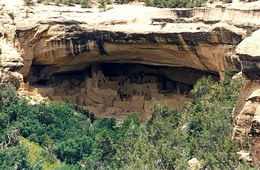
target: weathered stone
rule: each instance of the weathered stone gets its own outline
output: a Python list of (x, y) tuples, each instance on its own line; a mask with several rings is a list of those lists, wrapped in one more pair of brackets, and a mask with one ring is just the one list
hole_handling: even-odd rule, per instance
[(196, 158), (192, 158), (192, 159), (188, 161), (189, 167), (191, 170), (198, 170), (202, 168), (202, 166), (198, 159)]
[[(234, 111), (235, 125), (233, 132), (233, 138), (237, 140), (239, 143), (242, 150), (242, 151), (238, 153), (242, 156), (240, 157), (251, 163), (254, 167), (258, 167), (260, 166), (259, 162), (260, 160), (258, 154), (259, 156), (259, 150), (260, 148), (259, 143), (260, 139), (259, 138), (260, 132), (259, 119), (260, 93), (259, 89), (260, 89), (260, 81), (256, 81), (252, 82), (248, 81), (245, 84), (244, 88), (237, 103), (237, 106)], [(245, 136), (249, 136), (250, 144), (251, 142), (250, 149), (248, 150), (244, 150), (247, 148), (243, 148), (243, 144), (245, 140)]]
[(241, 56), (249, 57), (253, 59), (253, 58), (260, 57), (260, 41), (259, 43), (260, 35), (260, 30), (253, 32), (252, 36), (250, 36), (245, 39), (238, 45), (236, 49), (236, 53)]
[[(260, 167), (260, 103), (259, 101), (259, 105), (256, 110), (253, 121), (252, 122), (251, 128), (251, 132), (250, 132), (252, 136), (252, 147), (251, 145), (252, 151), (252, 159), (253, 159), (252, 163), (254, 166), (255, 167)], [(259, 98), (260, 96), (260, 95), (258, 96)]]
[(241, 61), (241, 68), (243, 72), (247, 79), (254, 80), (259, 80), (260, 78), (260, 41), (259, 43), (260, 35), (260, 30), (257, 31), (253, 33), (253, 34), (245, 39), (238, 45), (236, 49), (236, 53), (239, 57)]
[[(95, 113), (100, 118), (114, 115), (118, 118), (123, 120), (134, 111), (138, 112), (143, 120), (147, 120), (151, 115), (151, 109), (155, 104), (152, 99), (157, 99), (157, 103), (162, 105), (167, 104), (171, 107), (181, 109), (184, 102), (190, 100), (188, 93), (195, 81), (204, 75), (212, 75), (216, 80), (218, 75), (222, 78), (226, 67), (231, 67), (237, 71), (242, 71), (247, 81), (239, 99), (233, 115), (235, 121), (234, 138), (242, 141), (245, 134), (252, 134), (253, 150), (249, 155), (254, 154), (253, 162), (259, 161), (257, 149), (259, 145), (258, 130), (258, 109), (259, 101), (258, 92), (252, 93), (260, 88), (259, 81), (260, 74), (259, 31), (257, 31), (245, 39), (246, 35), (260, 28), (260, 2), (227, 4), (219, 3), (208, 4), (203, 7), (188, 9), (170, 9), (148, 8), (141, 5), (112, 5), (113, 9), (101, 13), (97, 8), (83, 9), (76, 7), (58, 6), (38, 4), (30, 8), (25, 6), (22, 0), (13, 0), (11, 1), (1, 1), (5, 6), (0, 5), (0, 45), (2, 49), (1, 62), (3, 68), (0, 73), (1, 82), (13, 81), (16, 86), (22, 83), (22, 74), (29, 83), (28, 87), (21, 87), (20, 93), (31, 95), (42, 100), (41, 96), (47, 96), (52, 100), (66, 101), (70, 100), (74, 103)], [(130, 73), (139, 75), (134, 83), (123, 75), (115, 75), (119, 80), (110, 80), (111, 76), (104, 76), (100, 72), (95, 75), (88, 75), (89, 69), (94, 65), (100, 63), (136, 63), (156, 66), (157, 71), (151, 68), (139, 67), (139, 71)], [(148, 81), (151, 77), (146, 74), (147, 81), (142, 81), (140, 70), (144, 70), (148, 73), (166, 76), (162, 79), (169, 79), (166, 84), (152, 80)], [(166, 66), (175, 67), (174, 72), (166, 69), (162, 69), (158, 66)], [(13, 19), (7, 14), (11, 12), (17, 14)], [(23, 66), (20, 74), (14, 73)], [(52, 91), (39, 86), (48, 86)], [(38, 91), (33, 89), (33, 85), (37, 85)], [(160, 90), (164, 87), (171, 90)], [(136, 66), (130, 70), (136, 70)], [(24, 93), (25, 88), (28, 92)]]
[(98, 94), (94, 92), (88, 92), (87, 97), (88, 95), (88, 99), (89, 98), (92, 100), (97, 103), (104, 104), (104, 100), (103, 97)]
[(23, 76), (15, 71), (19, 70), (23, 65), (23, 60), (20, 55), (12, 46), (10, 46), (12, 45), (2, 38), (0, 38), (0, 63), (1, 61), (0, 68), (1, 75), (0, 78), (0, 83), (5, 83), (10, 82), (16, 86), (17, 88), (19, 85), (19, 83), (23, 81)]
[[(223, 72), (225, 67), (228, 65), (236, 68), (232, 62), (225, 57), (227, 52), (234, 48), (242, 39), (245, 34), (244, 30), (233, 26), (233, 25), (242, 27), (251, 26), (258, 26), (260, 22), (257, 13), (253, 10), (258, 10), (259, 6), (252, 4), (239, 4), (228, 7), (218, 8), (212, 6), (187, 10), (175, 10), (151, 8), (146, 8), (140, 5), (118, 5), (108, 11), (109, 15), (105, 13), (99, 13), (93, 9), (86, 10), (67, 7), (57, 7), (39, 5), (34, 8), (34, 15), (30, 14), (30, 18), (26, 20), (18, 18), (17, 33), (19, 42), (23, 51), (24, 63), (24, 67), (21, 71), (26, 77), (30, 69), (31, 65), (49, 65), (41, 73), (43, 77), (51, 75), (58, 72), (81, 70), (90, 62), (107, 62), (111, 61), (126, 62), (136, 62), (146, 64), (190, 67), (198, 69), (219, 72)], [(188, 23), (182, 23), (172, 22), (172, 20), (176, 20), (182, 16)], [(152, 23), (155, 21), (161, 23), (166, 21), (167, 25), (163, 28), (158, 25)], [(213, 25), (199, 23), (198, 20), (207, 23), (213, 22), (217, 23)], [(65, 10), (70, 10), (69, 15), (64, 15), (60, 16)], [(244, 20), (234, 18), (234, 13), (237, 16), (243, 16)], [(125, 11), (136, 11), (129, 16)], [(48, 16), (43, 9), (48, 9)], [(26, 23), (31, 20), (31, 27)], [(121, 12), (120, 17), (116, 18), (119, 12)], [(250, 14), (249, 9), (255, 12)], [(160, 55), (160, 61), (157, 60)]]

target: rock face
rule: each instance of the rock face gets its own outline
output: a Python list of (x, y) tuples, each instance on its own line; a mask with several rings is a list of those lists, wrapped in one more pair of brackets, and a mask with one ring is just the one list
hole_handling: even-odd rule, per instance
[[(227, 56), (228, 52), (232, 49), (242, 40), (242, 36), (246, 31), (237, 27), (259, 26), (259, 20), (258, 13), (250, 12), (256, 10), (260, 7), (254, 4), (242, 6), (197, 8), (190, 10), (181, 10), (148, 8), (138, 5), (113, 6), (114, 8), (108, 11), (101, 13), (94, 9), (80, 10), (74, 7), (61, 7), (57, 8), (52, 6), (48, 7), (40, 5), (31, 8), (34, 14), (29, 13), (27, 18), (17, 18), (17, 35), (21, 50), (23, 48), (24, 67), (20, 72), (25, 76), (27, 76), (32, 65), (47, 65), (46, 71), (42, 71), (42, 76), (47, 77), (57, 72), (63, 72), (77, 69), (81, 69), (91, 62), (124, 62), (185, 67), (190, 67), (202, 70), (218, 72), (223, 72), (224, 68), (229, 65), (235, 68), (240, 66), (234, 65), (232, 58)], [(245, 18), (243, 21), (233, 22), (234, 19), (233, 15), (237, 15)]]
[[(143, 120), (148, 119), (154, 104), (153, 99), (162, 105), (166, 104), (171, 108), (176, 107), (181, 110), (184, 102), (190, 100), (189, 91), (197, 80), (203, 76), (212, 75), (216, 80), (228, 65), (236, 70), (240, 69), (239, 58), (231, 56), (231, 51), (240, 43), (246, 33), (244, 29), (232, 24), (225, 16), (234, 15), (230, 11), (234, 10), (242, 15), (249, 8), (258, 8), (257, 4), (238, 10), (223, 5), (220, 9), (215, 7), (198, 8), (190, 10), (148, 8), (141, 5), (115, 5), (112, 9), (105, 12), (100, 12), (95, 9), (81, 9), (77, 7), (53, 6), (38, 5), (31, 7), (19, 7), (18, 11), (21, 15), (17, 16), (14, 21), (16, 25), (15, 38), (16, 45), (24, 60), (24, 66), (19, 72), (23, 74), (25, 81), (29, 83), (31, 87), (37, 88), (41, 95), (47, 97), (51, 100), (66, 101), (71, 100), (75, 105), (86, 107), (100, 117), (113, 116), (122, 119), (133, 112), (138, 112)], [(111, 75), (104, 73), (113, 68), (117, 68), (121, 62), (132, 66), (127, 72), (132, 74)], [(93, 71), (93, 65), (111, 64), (105, 69), (101, 69), (96, 73), (100, 77), (95, 77)], [(247, 21), (242, 24), (255, 26), (260, 23), (258, 21)], [(130, 77), (143, 76), (141, 82)], [(149, 77), (157, 79), (153, 82), (148, 82)], [(97, 81), (104, 81), (108, 84), (97, 84)], [(134, 63), (139, 64), (139, 67), (133, 67)], [(137, 72), (131, 72), (134, 68)], [(164, 66), (163, 70), (158, 68)], [(119, 68), (118, 72), (122, 72)]]
[[(244, 152), (248, 152), (249, 154), (247, 158), (247, 160), (257, 167), (259, 166), (259, 142), (259, 119), (260, 93), (259, 89), (260, 84), (259, 82), (253, 83), (249, 81), (247, 81), (245, 87), (251, 90), (248, 90), (243, 91), (244, 93), (247, 91), (247, 95), (243, 94), (244, 96), (242, 97), (250, 96), (246, 98), (246, 100), (240, 98), (240, 103), (242, 100), (242, 109), (236, 117), (235, 120), (235, 125), (233, 133), (233, 138), (239, 141), (240, 144), (243, 151)], [(248, 149), (247, 145), (252, 142), (252, 144)]]
[[(241, 153), (248, 153), (246, 159), (251, 162), (254, 167), (260, 167), (260, 137), (259, 139), (260, 133), (260, 123), (259, 125), (260, 119), (259, 120), (260, 111), (259, 113), (260, 105), (260, 50), (259, 41), (260, 35), (260, 31), (258, 30), (249, 37), (245, 39), (239, 44), (235, 50), (241, 61), (241, 67), (243, 74), (247, 80), (245, 84), (235, 109), (233, 117), (235, 118), (234, 123), (235, 127), (233, 133), (233, 138), (238, 140), (241, 145), (241, 147), (244, 151)], [(247, 141), (249, 141), (249, 148), (242, 147), (245, 146)]]
[[(253, 151), (252, 152), (253, 165), (256, 167), (259, 167), (260, 165), (260, 135), (259, 136), (260, 132), (260, 106), (258, 106), (256, 110), (254, 118), (252, 122), (251, 128), (251, 132), (250, 132), (252, 135), (252, 146), (251, 146)], [(259, 99), (259, 95), (258, 93), (258, 97)]]
[(23, 82), (23, 75), (17, 72), (19, 69), (23, 67), (23, 59), (20, 54), (17, 50), (14, 45), (15, 38), (15, 30), (16, 28), (10, 16), (11, 14), (9, 10), (6, 10), (10, 7), (8, 6), (3, 6), (1, 3), (0, 8), (0, 23), (1, 21), (0, 30), (0, 84), (2, 83), (6, 83), (10, 82), (16, 86), (18, 89), (19, 85), (19, 84)]
[[(30, 62), (34, 65), (42, 65), (46, 66), (41, 72), (40, 79), (44, 79), (51, 76), (56, 73), (73, 71), (84, 69), (89, 63), (100, 62), (139, 63), (153, 65), (162, 65), (180, 67), (187, 67), (214, 72), (222, 72), (227, 65), (233, 65), (232, 61), (225, 57), (226, 53), (242, 40), (242, 29), (236, 32), (230, 31), (237, 29), (232, 27), (230, 28), (226, 25), (219, 25), (207, 31), (203, 30), (200, 31), (194, 30), (188, 33), (171, 33), (167, 32), (155, 33), (133, 33), (102, 31), (96, 31), (94, 30), (90, 32), (85, 28), (76, 23), (71, 23), (68, 25), (61, 25), (53, 22), (54, 26), (44, 25), (45, 28), (35, 28), (35, 33), (31, 31), (27, 32), (19, 30), (17, 32), (21, 45), (35, 47), (37, 50), (33, 48), (27, 49), (23, 48), (25, 53), (25, 67), (20, 71), (27, 76), (31, 67)], [(221, 40), (223, 34), (230, 35)], [(50, 36), (50, 40), (45, 38)], [(55, 34), (54, 38), (51, 34)]]
[(259, 30), (255, 32), (254, 31), (253, 35), (245, 39), (237, 46), (236, 50), (236, 54), (239, 55), (240, 61), (241, 59), (241, 64), (244, 75), (248, 78), (246, 79), (255, 80), (259, 80), (260, 78), (260, 44), (259, 40), (260, 36), (260, 30)]
[[(2, 50), (1, 59), (1, 82), (12, 81), (19, 87), (19, 95), (31, 95), (39, 99), (45, 97), (57, 101), (66, 101), (70, 100), (77, 106), (88, 109), (93, 112), (99, 117), (115, 116), (119, 119), (124, 119), (133, 112), (138, 112), (143, 120), (149, 118), (155, 100), (160, 104), (168, 104), (171, 108), (176, 107), (181, 110), (184, 102), (190, 100), (189, 91), (197, 80), (203, 76), (211, 75), (215, 79), (223, 78), (223, 73), (226, 67), (231, 67), (237, 71), (242, 71), (246, 81), (245, 86), (234, 111), (234, 138), (240, 141), (242, 147), (247, 135), (252, 144), (249, 148), (243, 148), (254, 166), (259, 167), (259, 111), (260, 43), (259, 45), (260, 31), (260, 2), (229, 4), (209, 4), (204, 7), (189, 9), (164, 9), (145, 7), (141, 4), (131, 5), (111, 5), (109, 10), (102, 12), (95, 8), (89, 9), (82, 9), (78, 6), (72, 7), (51, 5), (47, 6), (39, 4), (30, 7), (24, 6), (22, 0), (0, 1), (0, 13), (0, 46)], [(20, 68), (19, 73), (15, 72)]]
[(10, 82), (16, 86), (17, 87), (19, 86), (19, 82), (20, 84), (23, 80), (23, 76), (19, 73), (15, 71), (19, 70), (22, 66), (23, 68), (23, 60), (18, 52), (7, 42), (2, 38), (0, 38), (0, 52), (1, 50), (0, 57), (1, 61), (0, 70), (0, 83), (6, 83)]

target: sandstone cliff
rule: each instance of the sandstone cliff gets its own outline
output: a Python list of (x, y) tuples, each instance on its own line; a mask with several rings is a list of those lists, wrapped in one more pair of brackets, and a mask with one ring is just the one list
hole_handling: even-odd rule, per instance
[[(259, 68), (260, 64), (260, 48), (259, 44), (260, 32), (259, 30), (255, 32), (251, 36), (245, 39), (239, 44), (235, 50), (241, 61), (241, 68), (243, 73), (247, 80), (242, 91), (236, 107), (234, 113), (233, 117), (235, 118), (234, 123), (235, 127), (233, 133), (233, 137), (239, 141), (243, 150), (241, 155), (249, 155), (245, 158), (252, 163), (255, 167), (260, 167), (260, 142), (259, 144), (260, 139), (259, 137), (260, 133), (259, 128), (260, 128), (259, 124), (260, 120), (259, 117), (260, 111), (259, 113), (260, 103), (260, 83), (259, 79), (260, 75)], [(251, 143), (249, 148), (243, 148), (243, 144), (246, 142), (245, 138), (249, 138), (249, 142)]]
[(141, 4), (129, 5), (111, 5), (109, 10), (102, 12), (98, 9), (82, 9), (77, 6), (73, 7), (49, 5), (24, 6), (22, 0), (15, 0), (8, 2), (1, 0), (0, 4), (0, 27), (1, 69), (0, 75), (2, 83), (10, 80), (19, 87), (20, 95), (34, 95), (36, 100), (47, 97), (51, 100), (62, 101), (71, 100), (74, 104), (96, 113), (97, 117), (115, 116), (119, 119), (125, 119), (127, 115), (133, 112), (138, 112), (143, 120), (149, 118), (154, 99), (161, 104), (167, 104), (171, 107), (176, 107), (181, 110), (184, 102), (190, 100), (189, 90), (200, 77), (210, 75), (215, 79), (222, 78), (224, 69), (229, 66), (238, 71), (242, 71), (244, 76), (247, 80), (234, 112), (234, 138), (243, 143), (245, 136), (249, 136), (252, 143), (250, 149), (246, 151), (254, 166), (259, 166), (259, 128), (259, 108), (260, 46), (259, 42), (260, 34), (258, 30), (260, 26), (260, 2), (228, 4), (210, 4), (206, 6), (192, 9), (161, 9), (149, 7), (145, 7)]

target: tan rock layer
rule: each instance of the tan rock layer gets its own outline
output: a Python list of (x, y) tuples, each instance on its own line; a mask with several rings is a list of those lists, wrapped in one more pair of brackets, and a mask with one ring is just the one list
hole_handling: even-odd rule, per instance
[[(21, 70), (24, 76), (28, 75), (31, 65), (45, 65), (46, 67), (42, 72), (40, 78), (50, 77), (54, 73), (74, 71), (85, 68), (89, 63), (98, 62), (118, 62), (139, 63), (153, 65), (161, 65), (196, 68), (197, 69), (218, 72), (223, 72), (225, 67), (230, 66), (239, 69), (226, 55), (237, 44), (242, 40), (242, 35), (226, 28), (225, 26), (213, 28), (210, 32), (170, 33), (128, 34), (121, 32), (97, 31), (88, 32), (88, 31), (75, 23), (70, 25), (43, 26), (37, 27), (32, 30), (17, 30), (20, 44), (23, 49), (24, 66)], [(27, 48), (29, 46), (32, 48)]]
[[(260, 2), (229, 4), (215, 4), (205, 7), (190, 9), (169, 9), (147, 8), (141, 5), (115, 5), (112, 9), (102, 13), (97, 9), (81, 9), (77, 7), (66, 7), (46, 6), (38, 4), (30, 8), (23, 6), (23, 0), (4, 1), (0, 2), (7, 4), (0, 7), (0, 20), (2, 24), (0, 28), (0, 36), (7, 40), (13, 46), (10, 51), (17, 48), (23, 59), (24, 66), (20, 72), (31, 82), (51, 80), (52, 76), (75, 71), (80, 72), (93, 63), (137, 63), (141, 64), (192, 68), (220, 74), (223, 78), (223, 72), (226, 67), (230, 66), (237, 71), (242, 70), (247, 81), (234, 112), (235, 125), (234, 132), (234, 137), (241, 141), (246, 134), (252, 134), (252, 144), (250, 154), (253, 155), (253, 164), (258, 167), (259, 156), (259, 137), (258, 133), (259, 127), (258, 109), (259, 103), (257, 97), (248, 97), (255, 91), (260, 88), (259, 81), (260, 73), (259, 60), (259, 31), (244, 40), (244, 36), (260, 28)], [(82, 103), (86, 102), (93, 103), (93, 108), (102, 108), (96, 112), (103, 112), (102, 102), (111, 106), (112, 102), (96, 94), (97, 90), (89, 86), (85, 88), (70, 90), (66, 96), (53, 96), (58, 100), (66, 100), (78, 92), (85, 93), (86, 89), (90, 89), (89, 94), (90, 98), (78, 97), (76, 102)], [(7, 80), (15, 73), (8, 70), (16, 70), (20, 65), (19, 56), (13, 52), (10, 58), (1, 56), (1, 60), (8, 73), (0, 77)], [(49, 94), (55, 93), (53, 88), (43, 89), (39, 88), (39, 92)], [(140, 102), (144, 109), (148, 109), (151, 101), (147, 101), (147, 104)], [(110, 113), (115, 113), (114, 107), (108, 107), (104, 110)], [(19, 14), (12, 20), (8, 14), (12, 12)], [(67, 87), (71, 84), (64, 82), (60, 90)], [(121, 101), (112, 103), (117, 106), (122, 105)], [(188, 81), (177, 76), (177, 81)], [(137, 101), (142, 101), (142, 97), (134, 97)], [(86, 87), (80, 84), (79, 86)]]
[[(260, 167), (260, 159), (259, 155), (260, 145), (260, 137), (259, 139), (260, 133), (259, 119), (260, 97), (260, 83), (259, 79), (258, 81), (247, 80), (235, 108), (233, 117), (235, 118), (234, 123), (233, 138), (239, 141), (240, 147), (241, 145), (242, 152), (240, 152), (242, 157), (248, 161), (255, 167)], [(249, 143), (249, 148), (244, 148), (246, 140), (247, 136), (249, 140), (248, 145)], [(248, 156), (243, 156), (243, 155), (247, 155)]]

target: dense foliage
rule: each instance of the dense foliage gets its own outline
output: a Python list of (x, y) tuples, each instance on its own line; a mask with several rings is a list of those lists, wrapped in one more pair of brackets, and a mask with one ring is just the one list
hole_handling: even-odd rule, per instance
[[(56, 6), (57, 4), (57, 6), (61, 4), (68, 5), (68, 6), (72, 6), (76, 4), (81, 4), (79, 5), (83, 8), (91, 8), (91, 4), (90, 0), (37, 0), (37, 3), (42, 3), (46, 5), (49, 5), (51, 3), (55, 3)], [(33, 5), (33, 1), (31, 0), (24, 0), (24, 3), (27, 5)]]
[[(146, 0), (144, 1), (146, 6), (150, 6), (162, 8), (187, 8), (198, 7), (207, 2), (207, 0)], [(46, 5), (50, 4), (51, 2), (56, 4), (57, 5), (62, 4), (70, 6), (72, 6), (76, 4), (80, 4), (82, 8), (91, 8), (91, 3), (94, 3), (95, 1), (87, 0), (37, 0), (37, 3), (42, 3)], [(113, 2), (119, 4), (126, 4), (132, 2), (134, 2), (134, 0), (117, 0)], [(112, 4), (112, 1), (110, 0), (96, 0), (97, 3), (98, 2), (101, 4), (98, 6), (102, 6), (102, 4)], [(33, 1), (31, 0), (24, 0), (25, 4), (28, 5), (33, 5)]]
[(146, 6), (150, 6), (162, 8), (187, 8), (198, 7), (202, 5), (202, 4), (207, 2), (207, 0), (145, 0), (145, 2)]
[[(231, 118), (231, 113), (243, 83), (242, 78), (240, 77), (232, 79), (233, 73), (228, 69), (224, 80), (219, 82), (214, 82), (210, 77), (201, 79), (197, 82), (192, 91), (193, 101), (187, 104), (183, 112), (175, 110), (171, 111), (167, 107), (155, 106), (151, 119), (145, 124), (142, 125), (136, 113), (131, 115), (121, 125), (113, 118), (106, 118), (102, 120), (94, 120), (92, 115), (85, 111), (74, 110), (72, 104), (68, 103), (62, 104), (43, 102), (35, 105), (31, 105), (24, 99), (19, 99), (16, 95), (14, 87), (9, 84), (1, 86), (0, 95), (0, 143), (2, 148), (0, 150), (0, 169), (40, 169), (47, 166), (53, 169), (172, 169), (187, 169), (188, 165), (188, 160), (195, 157), (200, 161), (204, 169), (232, 169), (242, 166), (236, 153), (238, 150), (238, 146), (231, 138), (232, 129)], [(35, 150), (39, 150), (41, 154), (37, 154)]]

